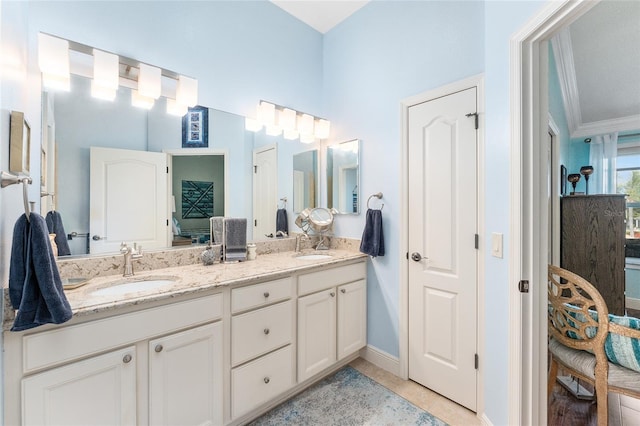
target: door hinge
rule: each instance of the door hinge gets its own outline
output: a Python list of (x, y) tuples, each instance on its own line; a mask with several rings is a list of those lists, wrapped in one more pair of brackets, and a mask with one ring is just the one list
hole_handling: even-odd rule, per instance
[(254, 220), (254, 226), (257, 226), (257, 220)]
[(528, 293), (529, 291), (529, 281), (527, 280), (520, 280), (518, 284), (518, 288), (521, 293)]
[(259, 166), (255, 165), (253, 166), (254, 168), (254, 173), (257, 173), (257, 167)]
[(167, 218), (166, 222), (166, 226), (169, 226), (169, 221)]
[(477, 112), (473, 112), (475, 113), (469, 113), (464, 116), (469, 117), (474, 116), (475, 122), (475, 129), (477, 130), (479, 127), (479, 116)]
[(475, 249), (479, 249), (479, 235), (477, 234), (475, 234), (475, 239), (474, 243), (475, 245)]
[(406, 256), (407, 261), (409, 258), (409, 254), (407, 251)]
[(166, 170), (167, 175), (169, 172), (169, 168), (167, 165)]
[(479, 358), (478, 354), (474, 354), (474, 366), (476, 370), (479, 368)]

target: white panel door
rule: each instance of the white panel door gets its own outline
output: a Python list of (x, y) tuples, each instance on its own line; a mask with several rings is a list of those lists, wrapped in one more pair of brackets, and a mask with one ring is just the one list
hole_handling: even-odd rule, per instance
[(414, 380), (472, 410), (476, 411), (476, 386), (477, 372), (475, 365), (477, 342), (477, 269), (478, 257), (475, 241), (477, 230), (477, 190), (476, 133), (474, 117), (467, 114), (476, 112), (476, 88), (471, 88), (409, 108), (409, 190), (411, 206), (409, 218), (409, 377)]
[(298, 298), (298, 383), (303, 381), (333, 364), (336, 360), (336, 289), (332, 288), (327, 290)]
[(129, 347), (123, 349), (77, 362), (28, 377), (22, 380), (22, 425), (83, 425), (136, 425), (136, 370), (135, 347)]
[(264, 148), (258, 149), (254, 151), (253, 205), (253, 212), (254, 222), (253, 235), (254, 239), (263, 239), (268, 235), (275, 236), (276, 230), (277, 192), (277, 150), (275, 145)]
[(163, 153), (92, 147), (90, 151), (90, 253), (114, 252), (119, 250), (121, 242), (136, 242), (147, 249), (168, 247), (167, 155)]
[(151, 425), (220, 425), (223, 421), (222, 401), (223, 397), (223, 377), (222, 357), (223, 353), (222, 328), (221, 322), (217, 322), (153, 340), (149, 342), (149, 421)]

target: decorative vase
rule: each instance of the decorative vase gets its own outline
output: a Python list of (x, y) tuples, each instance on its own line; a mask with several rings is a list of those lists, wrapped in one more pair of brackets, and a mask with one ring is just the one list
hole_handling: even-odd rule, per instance
[(201, 259), (204, 265), (211, 265), (215, 263), (216, 257), (215, 251), (213, 247), (214, 246), (208, 245), (206, 249), (202, 252), (201, 257)]

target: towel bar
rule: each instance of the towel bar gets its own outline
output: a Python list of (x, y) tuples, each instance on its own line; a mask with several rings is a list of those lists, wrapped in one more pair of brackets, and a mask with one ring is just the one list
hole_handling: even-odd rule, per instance
[(32, 184), (32, 178), (28, 176), (19, 176), (3, 171), (0, 174), (1, 181), (0, 182), (0, 187), (4, 188), (13, 184), (23, 183), (23, 196), (25, 214), (28, 221), (30, 216), (30, 211), (27, 190), (27, 184)]

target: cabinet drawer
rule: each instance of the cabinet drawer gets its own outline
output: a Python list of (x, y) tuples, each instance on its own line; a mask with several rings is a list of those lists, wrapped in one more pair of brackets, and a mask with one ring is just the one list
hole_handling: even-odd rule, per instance
[(159, 335), (222, 318), (222, 293), (208, 296), (113, 317), (28, 335), (23, 337), (23, 372), (28, 373), (35, 370), (97, 353)]
[(232, 317), (232, 329), (231, 333), (232, 343), (232, 364), (236, 365), (289, 343), (292, 339), (293, 323), (293, 306), (291, 301), (285, 301), (278, 304)]
[(293, 278), (286, 278), (234, 289), (231, 290), (231, 312), (235, 313), (277, 302), (291, 298), (293, 293)]
[(298, 295), (300, 296), (320, 291), (332, 287), (366, 278), (366, 262), (360, 262), (354, 264), (338, 267), (298, 276)]
[(293, 375), (292, 366), (293, 362), (291, 344), (281, 349), (240, 367), (233, 369), (231, 374), (232, 388), (232, 418), (236, 418), (248, 412), (280, 394), (293, 386)]

